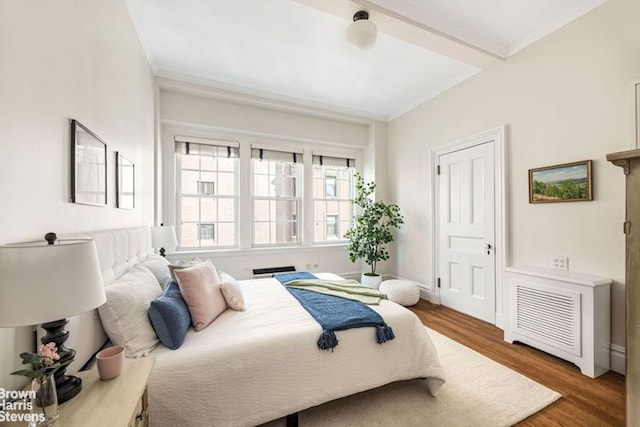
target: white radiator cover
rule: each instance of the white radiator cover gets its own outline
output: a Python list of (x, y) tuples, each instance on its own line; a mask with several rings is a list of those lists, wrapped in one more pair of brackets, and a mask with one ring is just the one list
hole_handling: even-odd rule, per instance
[(505, 302), (508, 312), (504, 340), (511, 343), (517, 341), (527, 344), (576, 364), (584, 375), (594, 378), (608, 371), (610, 366), (610, 279), (595, 276), (539, 267), (524, 266), (506, 268), (504, 277), (505, 289)]

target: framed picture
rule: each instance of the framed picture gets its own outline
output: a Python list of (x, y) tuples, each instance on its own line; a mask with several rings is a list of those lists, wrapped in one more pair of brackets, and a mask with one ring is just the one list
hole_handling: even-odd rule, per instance
[(134, 209), (135, 205), (135, 165), (119, 152), (116, 152), (116, 191), (117, 207), (123, 209)]
[(71, 120), (71, 199), (73, 203), (101, 206), (106, 206), (107, 202), (107, 144), (77, 120)]
[(583, 161), (533, 169), (529, 169), (529, 203), (543, 203), (577, 201), (588, 201), (593, 200), (592, 185), (592, 160)]

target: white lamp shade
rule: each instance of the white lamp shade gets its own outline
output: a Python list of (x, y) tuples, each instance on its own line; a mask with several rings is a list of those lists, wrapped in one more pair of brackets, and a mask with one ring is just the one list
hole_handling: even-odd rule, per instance
[(375, 44), (377, 36), (377, 28), (375, 24), (367, 19), (360, 19), (353, 22), (346, 28), (346, 37), (348, 42), (354, 47), (365, 50), (370, 49)]
[(60, 240), (51, 245), (46, 242), (35, 242), (0, 246), (0, 327), (13, 327), (39, 324), (59, 320), (91, 310), (105, 303), (106, 299), (96, 247), (93, 240)]
[(158, 226), (151, 228), (152, 236), (152, 244), (153, 248), (164, 248), (170, 250), (176, 249), (177, 243), (177, 239), (174, 226)]

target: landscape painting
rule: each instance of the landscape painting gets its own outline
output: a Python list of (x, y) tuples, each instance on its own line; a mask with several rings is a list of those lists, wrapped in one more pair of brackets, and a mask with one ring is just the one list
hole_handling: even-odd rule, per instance
[(592, 181), (591, 176), (592, 160), (564, 164), (553, 166), (537, 168), (529, 170), (529, 203), (536, 203), (563, 202), (574, 201), (586, 201), (593, 200), (592, 191)]

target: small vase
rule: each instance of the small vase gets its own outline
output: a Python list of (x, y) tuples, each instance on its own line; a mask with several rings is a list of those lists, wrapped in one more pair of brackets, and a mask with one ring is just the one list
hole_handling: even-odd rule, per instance
[(59, 414), (57, 393), (54, 375), (48, 375), (40, 379), (34, 378), (31, 384), (31, 411), (32, 417), (28, 427), (40, 427), (51, 426), (57, 421)]

